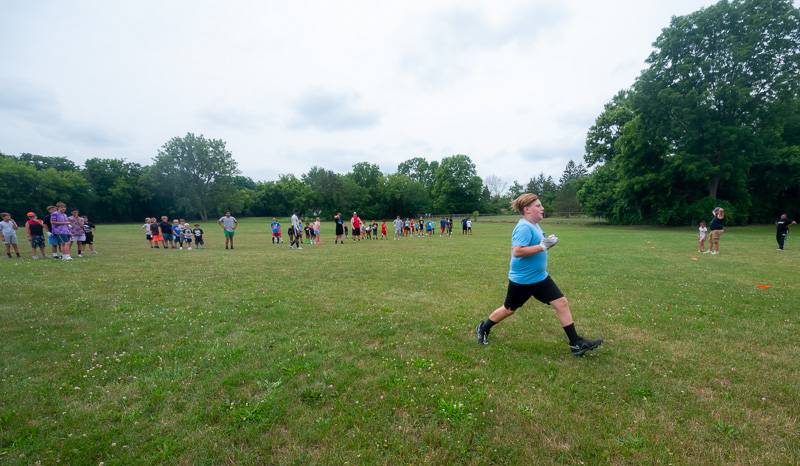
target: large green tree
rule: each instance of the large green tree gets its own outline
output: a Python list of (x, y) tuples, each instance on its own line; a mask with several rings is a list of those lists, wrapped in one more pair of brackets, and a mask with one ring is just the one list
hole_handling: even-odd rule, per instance
[(208, 139), (201, 135), (197, 136), (190, 133), (183, 137), (176, 137), (169, 140), (160, 150), (154, 161), (157, 174), (166, 181), (165, 185), (170, 186), (173, 198), (189, 213), (198, 213), (203, 221), (208, 219), (209, 212), (218, 212), (227, 208), (225, 204), (231, 191), (235, 190), (232, 177), (239, 174), (236, 161), (227, 149), (224, 141), (220, 139)]
[(480, 208), (483, 186), (483, 181), (477, 174), (476, 166), (467, 155), (460, 154), (443, 158), (435, 172), (432, 190), (433, 204), (434, 210), (441, 213), (469, 213)]
[(775, 116), (797, 99), (800, 92), (800, 11), (788, 0), (739, 0), (723, 1), (688, 15), (674, 18), (657, 39), (644, 71), (629, 91), (620, 92), (606, 107), (587, 136), (585, 161), (590, 165), (603, 164), (579, 192), (582, 201), (598, 213), (602, 208), (612, 221), (631, 222), (684, 223), (706, 214), (707, 207), (724, 200), (733, 203), (737, 221), (746, 221), (753, 205), (752, 171), (764, 174), (763, 162), (791, 165), (791, 144), (782, 136), (787, 126), (785, 121)]

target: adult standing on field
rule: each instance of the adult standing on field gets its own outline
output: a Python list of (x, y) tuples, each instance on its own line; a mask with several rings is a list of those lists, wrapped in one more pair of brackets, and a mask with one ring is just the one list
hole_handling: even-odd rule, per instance
[(544, 304), (551, 305), (569, 340), (570, 349), (573, 355), (582, 356), (586, 351), (593, 350), (601, 344), (602, 340), (587, 340), (577, 334), (568, 301), (548, 274), (547, 269), (548, 249), (558, 244), (558, 239), (555, 235), (545, 236), (539, 223), (544, 216), (544, 209), (537, 195), (525, 192), (511, 203), (512, 208), (522, 215), (512, 233), (512, 248), (510, 264), (508, 288), (504, 304), (492, 312), (487, 319), (479, 323), (476, 328), (478, 344), (488, 344), (488, 337), (492, 327), (511, 315), (532, 296)]
[(362, 222), (357, 213), (358, 212), (353, 212), (351, 219), (351, 227), (352, 237), (354, 241), (360, 241), (361, 230), (361, 226)]
[(725, 214), (724, 208), (718, 207), (712, 211), (713, 216), (709, 226), (710, 234), (710, 250), (712, 255), (716, 255), (719, 254), (719, 246), (720, 238), (724, 232), (725, 222), (724, 220)]
[(776, 222), (777, 231), (776, 232), (776, 238), (778, 245), (778, 250), (783, 252), (784, 248), (785, 240), (788, 234), (789, 226), (797, 223), (793, 220), (791, 221), (789, 220), (787, 214), (783, 213), (780, 217)]
[(229, 243), (230, 245), (230, 250), (234, 249), (234, 237), (235, 231), (238, 225), (238, 222), (235, 217), (232, 217), (230, 211), (226, 211), (223, 217), (218, 220), (218, 224), (222, 227), (224, 233), (225, 239), (225, 250), (229, 249)]
[(343, 238), (344, 232), (344, 222), (341, 213), (337, 212), (334, 218), (335, 222), (335, 244), (339, 243), (344, 244)]
[(303, 249), (300, 243), (302, 236), (302, 229), (299, 218), (296, 211), (294, 211), (291, 217), (291, 228), (294, 233), (294, 236), (290, 236), (290, 249)]

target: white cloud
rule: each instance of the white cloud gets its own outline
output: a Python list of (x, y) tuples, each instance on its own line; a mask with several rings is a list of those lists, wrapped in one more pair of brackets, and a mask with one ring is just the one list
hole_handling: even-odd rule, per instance
[(299, 175), (315, 164), (342, 172), (358, 161), (368, 160), (388, 171), (413, 155), (436, 159), (456, 153), (470, 154), (482, 176), (493, 174), (522, 181), (542, 171), (557, 177), (569, 159), (581, 160), (585, 133), (603, 106), (618, 90), (631, 85), (641, 69), (655, 39), (672, 15), (686, 14), (712, 2), (707, 0), (568, 2), (520, 1), (463, 3), (452, 0), (440, 2), (227, 2), (193, 1), (158, 2), (151, 0), (132, 3), (88, 1), (68, 2), (47, 1), (10, 3), (0, 17), (0, 61), (4, 66), (4, 80), (0, 85), (0, 150), (7, 153), (30, 152), (69, 156), (79, 161), (91, 156), (110, 156), (148, 163), (165, 141), (190, 131), (225, 140), (245, 173), (260, 180), (289, 172)]

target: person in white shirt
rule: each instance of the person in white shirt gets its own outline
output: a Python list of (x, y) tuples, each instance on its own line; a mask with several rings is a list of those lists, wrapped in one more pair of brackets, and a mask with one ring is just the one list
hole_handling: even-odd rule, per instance
[(226, 211), (224, 216), (218, 220), (218, 224), (223, 228), (225, 239), (225, 250), (229, 249), (229, 243), (230, 245), (230, 250), (234, 249), (234, 237), (235, 231), (238, 225), (236, 218), (231, 216), (231, 212)]
[(398, 216), (394, 221), (394, 239), (397, 240), (401, 238), (402, 237), (403, 223), (403, 222), (398, 214)]
[(294, 231), (294, 235), (293, 240), (290, 236), (290, 249), (303, 249), (300, 243), (303, 233), (298, 216), (297, 216), (296, 210), (291, 217), (292, 228)]
[(146, 240), (147, 240), (151, 248), (153, 248), (153, 245), (151, 229), (151, 219), (149, 218), (145, 218), (145, 222), (141, 227), (145, 232), (146, 236)]
[(705, 242), (707, 234), (707, 226), (705, 221), (701, 221), (699, 225), (698, 232), (698, 253), (706, 253), (705, 246)]

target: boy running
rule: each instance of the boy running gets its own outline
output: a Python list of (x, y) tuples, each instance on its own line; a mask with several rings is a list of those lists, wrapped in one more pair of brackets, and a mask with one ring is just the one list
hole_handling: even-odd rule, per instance
[(547, 272), (547, 250), (558, 243), (558, 239), (555, 235), (545, 236), (539, 223), (544, 216), (544, 209), (536, 194), (524, 193), (514, 200), (511, 205), (513, 209), (519, 212), (522, 216), (512, 233), (512, 251), (510, 264), (508, 288), (504, 304), (491, 313), (488, 318), (477, 325), (476, 332), (478, 344), (488, 345), (488, 337), (492, 327), (511, 315), (525, 303), (531, 296), (543, 303), (551, 305), (569, 340), (570, 349), (573, 355), (581, 356), (587, 351), (592, 350), (601, 345), (602, 340), (587, 340), (577, 334), (568, 301)]
[(227, 250), (230, 243), (230, 250), (234, 249), (234, 237), (235, 231), (238, 225), (238, 222), (235, 217), (232, 217), (230, 211), (226, 211), (224, 216), (218, 220), (218, 224), (223, 228), (225, 239), (225, 249)]
[(18, 226), (9, 213), (2, 212), (0, 216), (3, 219), (0, 222), (0, 233), (3, 238), (2, 238), (8, 258), (12, 258), (11, 251), (12, 246), (18, 259), (21, 257), (18, 246), (16, 231)]
[(44, 230), (44, 225), (42, 220), (38, 219), (34, 212), (28, 212), (27, 215), (28, 219), (25, 225), (26, 235), (32, 247), (32, 259), (36, 260), (40, 257), (37, 254), (37, 247), (41, 252), (41, 257), (45, 259)]

